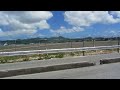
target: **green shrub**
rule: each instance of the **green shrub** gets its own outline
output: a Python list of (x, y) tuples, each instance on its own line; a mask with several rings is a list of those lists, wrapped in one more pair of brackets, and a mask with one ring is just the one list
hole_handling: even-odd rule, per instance
[(29, 56), (34, 57), (36, 57), (42, 54), (34, 54)]
[(71, 52), (70, 55), (71, 56), (75, 56), (75, 53)]
[(8, 62), (7, 58), (1, 57), (0, 58), (0, 63), (7, 63)]
[(44, 54), (44, 59), (51, 59), (51, 56), (48, 54)]
[(43, 60), (43, 55), (41, 54), (37, 55), (39, 56), (38, 60)]
[(25, 61), (29, 61), (31, 59), (27, 56), (22, 60)]
[(59, 53), (54, 57), (57, 58), (63, 58), (64, 56), (64, 54), (63, 53)]

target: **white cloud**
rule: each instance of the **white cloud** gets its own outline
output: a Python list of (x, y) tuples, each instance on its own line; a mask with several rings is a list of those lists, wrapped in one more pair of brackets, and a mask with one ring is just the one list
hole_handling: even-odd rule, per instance
[[(51, 32), (53, 32), (55, 34), (62, 33), (60, 34), (68, 33), (79, 32), (85, 30), (86, 27), (90, 27), (92, 25), (97, 23), (106, 24), (111, 24), (120, 23), (120, 11), (110, 11), (112, 12), (106, 11), (66, 11), (64, 14), (64, 21), (68, 22), (68, 24), (72, 25), (72, 28), (59, 27), (61, 28), (57, 30), (51, 30)], [(117, 16), (117, 18), (113, 17), (116, 16)]]
[(118, 16), (116, 17), (120, 18), (120, 11), (111, 11), (110, 14), (113, 15)]
[[(47, 20), (51, 18), (52, 17), (53, 17), (52, 13), (47, 11), (0, 11), (0, 37), (3, 37), (8, 35), (12, 36), (25, 34), (27, 35), (31, 35), (36, 33), (38, 28), (41, 29), (49, 29), (50, 27), (50, 26), (47, 22)], [(3, 27), (6, 27), (7, 29), (6, 31)]]
[(49, 30), (53, 33), (55, 34), (53, 35), (59, 34), (70, 33), (83, 31), (85, 29), (78, 27), (67, 28), (62, 26), (61, 25), (60, 29), (54, 30)]
[(120, 30), (108, 30), (110, 31), (106, 31), (106, 35), (111, 36), (119, 36), (120, 33), (119, 32)]
[[(65, 21), (74, 26), (89, 26), (97, 23), (110, 24), (116, 23), (120, 22), (120, 13), (119, 11), (115, 11), (111, 12), (111, 13), (110, 15), (108, 11), (67, 11), (64, 13)], [(114, 18), (113, 15), (114, 14), (118, 16), (119, 16), (119, 18)]]
[[(71, 26), (73, 27), (68, 29), (64, 27), (60, 27), (60, 29), (56, 30), (51, 30), (51, 32), (58, 33), (66, 33), (79, 32), (85, 30), (85, 28), (92, 25), (97, 23), (108, 24), (112, 24), (120, 22), (120, 15), (120, 11), (114, 11), (110, 13), (107, 11), (66, 11), (64, 14), (64, 19), (67, 23), (68, 21), (68, 24), (73, 25)], [(114, 15), (117, 15), (119, 18), (114, 18)]]
[(50, 25), (45, 21), (47, 20), (43, 20), (37, 23), (32, 24), (32, 25), (41, 29), (49, 29), (50, 27)]
[(47, 20), (51, 18), (53, 16), (51, 12), (45, 11), (4, 11), (1, 13), (5, 13), (3, 14), (8, 15), (8, 17), (17, 19), (18, 20), (23, 23), (29, 23), (27, 24), (31, 23), (35, 23), (38, 22), (42, 20)]
[(30, 30), (23, 29), (19, 29), (21, 30), (11, 31), (9, 31), (3, 32), (1, 29), (0, 33), (0, 37), (9, 37), (10, 38), (14, 36), (26, 35), (26, 36), (30, 35), (35, 34), (36, 31), (33, 29), (34, 30), (30, 29), (32, 30), (28, 29)]

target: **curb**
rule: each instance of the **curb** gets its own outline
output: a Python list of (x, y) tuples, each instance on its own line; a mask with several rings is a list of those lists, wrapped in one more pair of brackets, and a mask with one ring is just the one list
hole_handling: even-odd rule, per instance
[(85, 62), (81, 62), (79, 63), (73, 63), (58, 65), (50, 66), (40, 67), (28, 68), (24, 69), (12, 70), (4, 71), (0, 71), (0, 78), (14, 76), (20, 75), (31, 74), (45, 72), (53, 71), (62, 70), (76, 68), (84, 67), (93, 66), (95, 65), (95, 63)]
[(100, 65), (104, 64), (115, 63), (120, 62), (120, 58), (117, 58), (113, 59), (106, 59), (100, 60)]

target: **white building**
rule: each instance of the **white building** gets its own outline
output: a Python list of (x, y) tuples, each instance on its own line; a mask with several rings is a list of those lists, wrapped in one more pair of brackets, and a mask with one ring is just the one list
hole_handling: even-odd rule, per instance
[(8, 45), (7, 42), (3, 45), (6, 46)]

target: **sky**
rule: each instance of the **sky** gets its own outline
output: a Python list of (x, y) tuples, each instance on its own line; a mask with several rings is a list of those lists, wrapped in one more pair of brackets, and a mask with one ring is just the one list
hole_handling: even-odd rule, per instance
[(0, 11), (0, 40), (4, 40), (19, 39), (33, 38), (40, 37), (40, 38), (47, 37), (52, 37), (61, 36), (71, 38), (93, 37), (109, 37), (120, 36), (120, 11)]

